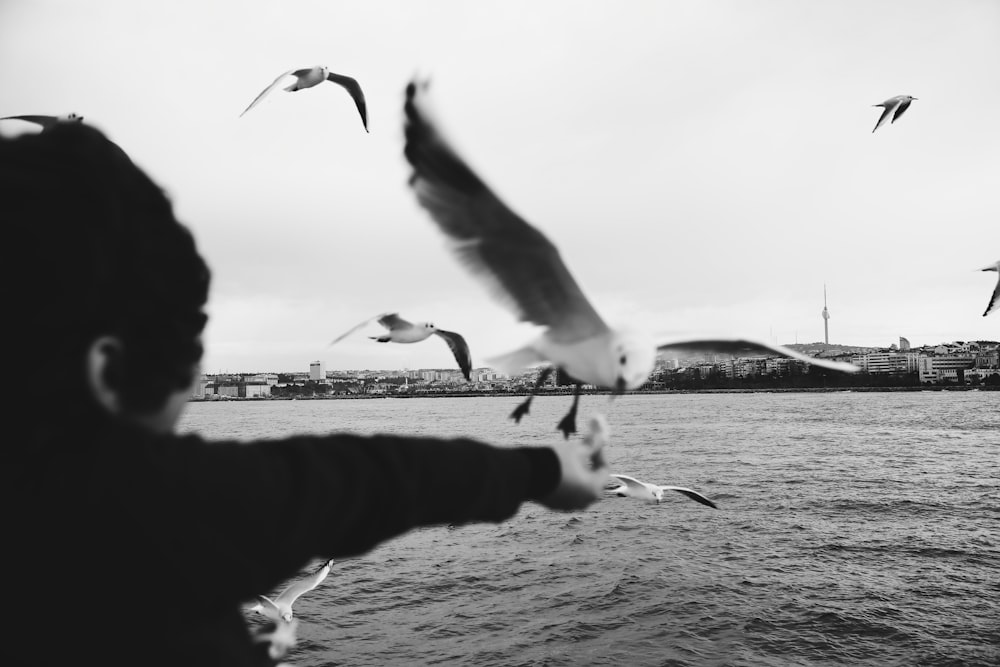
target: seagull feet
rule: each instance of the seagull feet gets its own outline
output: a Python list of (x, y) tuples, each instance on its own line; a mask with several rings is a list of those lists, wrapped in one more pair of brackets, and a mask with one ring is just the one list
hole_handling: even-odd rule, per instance
[(563, 434), (566, 440), (568, 439), (570, 434), (577, 432), (576, 425), (576, 413), (575, 410), (567, 414), (559, 423), (557, 427)]
[(517, 406), (511, 414), (510, 417), (518, 424), (523, 416), (529, 413), (529, 411), (531, 400), (531, 396), (529, 398)]

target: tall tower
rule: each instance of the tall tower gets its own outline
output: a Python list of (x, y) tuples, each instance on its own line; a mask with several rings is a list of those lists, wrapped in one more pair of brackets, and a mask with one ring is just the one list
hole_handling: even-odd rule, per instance
[(822, 312), (822, 316), (824, 320), (824, 342), (829, 345), (828, 319), (829, 321), (830, 315), (827, 306), (827, 300), (826, 287), (824, 283), (824, 307)]

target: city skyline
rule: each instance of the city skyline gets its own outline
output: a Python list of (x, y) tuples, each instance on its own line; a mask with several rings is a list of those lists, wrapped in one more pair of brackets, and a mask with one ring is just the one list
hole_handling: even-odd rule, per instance
[[(453, 361), (439, 366), (419, 366), (343, 367), (331, 368), (322, 360), (312, 359), (304, 363), (301, 368), (270, 369), (256, 368), (251, 370), (241, 369), (223, 369), (216, 371), (210, 371), (202, 368), (201, 375), (205, 376), (224, 375), (246, 375), (275, 373), (286, 374), (300, 374), (311, 375), (316, 364), (325, 373), (353, 373), (408, 372), (431, 371), (453, 372), (460, 375), (460, 370), (455, 367)], [(801, 348), (813, 345), (827, 345), (834, 347), (865, 349), (876, 351), (896, 350), (900, 352), (915, 351), (931, 348), (950, 346), (960, 343), (975, 343), (1000, 344), (999, 339), (963, 339), (918, 345), (911, 345), (906, 337), (899, 336), (897, 342), (882, 346), (868, 345), (843, 345), (836, 343), (829, 344), (819, 340), (806, 343), (790, 343), (785, 346)], [(472, 365), (473, 372), (496, 369), (488, 365)], [(658, 364), (665, 359), (676, 359), (680, 357), (660, 353), (657, 357)], [(718, 356), (729, 356), (724, 354), (714, 355), (707, 353), (699, 356), (707, 357)], [(525, 367), (523, 373), (530, 373), (534, 367)], [(851, 355), (851, 351), (845, 351), (844, 355)], [(907, 347), (901, 346), (904, 340)], [(700, 355), (689, 355), (693, 358)]]
[[(634, 387), (635, 391), (706, 389), (772, 388), (786, 390), (838, 387), (920, 387), (929, 385), (997, 387), (1000, 383), (1000, 342), (962, 342), (910, 350), (901, 337), (899, 348), (838, 350), (828, 345), (818, 354), (841, 353), (862, 370), (857, 374), (814, 374), (805, 361), (785, 357), (741, 356), (702, 354), (696, 358), (660, 359), (642, 385)], [(322, 361), (311, 362), (308, 372), (202, 375), (194, 382), (190, 400), (202, 400), (313, 397), (349, 397), (397, 395), (415, 396), (473, 392), (502, 393), (527, 391), (543, 382), (549, 388), (573, 386), (576, 380), (561, 372), (549, 374), (541, 367), (526, 368), (523, 372), (509, 375), (492, 368), (474, 369), (470, 377), (455, 369), (325, 370)], [(606, 388), (584, 383), (576, 388), (588, 391), (610, 391)]]

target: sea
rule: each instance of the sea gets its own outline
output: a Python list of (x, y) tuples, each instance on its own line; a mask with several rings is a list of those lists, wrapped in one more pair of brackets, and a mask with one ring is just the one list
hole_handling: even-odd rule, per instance
[[(327, 579), (295, 603), (299, 640), (286, 659), (295, 667), (415, 665), (532, 666), (607, 665), (663, 666), (740, 665), (1000, 665), (1000, 391), (822, 392), (584, 395), (580, 403), (579, 438), (592, 414), (606, 415), (612, 435), (604, 453), (612, 471), (655, 483), (693, 488), (718, 504), (715, 510), (668, 491), (660, 505), (609, 494), (583, 511), (555, 512), (529, 502), (507, 523), (417, 528), (357, 558), (337, 561)], [(571, 396), (538, 396), (519, 425), (508, 418), (520, 397), (498, 396), (345, 400), (216, 401), (189, 404), (179, 429), (213, 438), (245, 440), (299, 433), (356, 432), (472, 437), (504, 447), (550, 443), (562, 438), (555, 425), (570, 406)]]

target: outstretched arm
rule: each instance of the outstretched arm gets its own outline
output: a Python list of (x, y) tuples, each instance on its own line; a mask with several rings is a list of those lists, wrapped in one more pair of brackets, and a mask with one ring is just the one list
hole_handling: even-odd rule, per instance
[(128, 502), (143, 519), (137, 530), (156, 530), (155, 539), (173, 545), (178, 569), (198, 574), (187, 584), (210, 599), (252, 599), (260, 590), (270, 590), (297, 574), (313, 558), (358, 555), (417, 526), (503, 521), (514, 515), (525, 501), (534, 500), (554, 509), (581, 509), (601, 497), (607, 472), (595, 443), (565, 442), (549, 447), (496, 447), (469, 439), (422, 438), (386, 435), (364, 436), (348, 434), (306, 435), (271, 441), (209, 443), (195, 436), (154, 436), (129, 429), (118, 446), (110, 446), (100, 468), (107, 477), (108, 503)]

